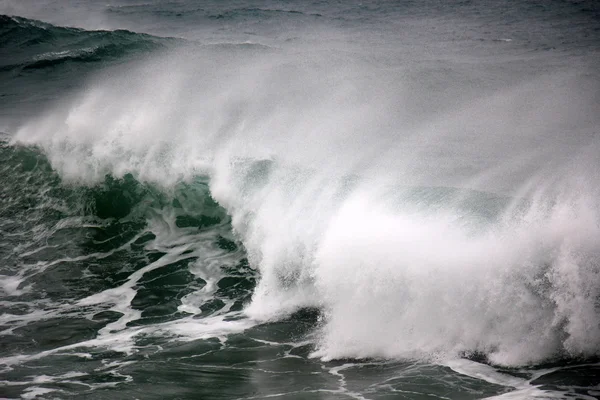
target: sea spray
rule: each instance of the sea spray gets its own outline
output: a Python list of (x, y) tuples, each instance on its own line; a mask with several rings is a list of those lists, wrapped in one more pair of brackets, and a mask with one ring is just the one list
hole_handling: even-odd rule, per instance
[(463, 92), (452, 108), (427, 100), (419, 83), (404, 84), (401, 75), (370, 62), (347, 62), (343, 69), (317, 51), (298, 52), (279, 49), (218, 47), (197, 49), (193, 56), (177, 49), (128, 69), (115, 67), (109, 76), (100, 74), (78, 97), (19, 128), (12, 142), (40, 146), (63, 179), (91, 184), (107, 175), (133, 174), (137, 179), (169, 187), (199, 175), (209, 175), (212, 197), (231, 214), (233, 229), (261, 277), (245, 314), (256, 322), (274, 320), (305, 307), (319, 307), (325, 315), (314, 355), (326, 359), (375, 357), (445, 359), (472, 352), (485, 353), (493, 363), (512, 365), (536, 362), (558, 356), (595, 356), (600, 348), (598, 245), (597, 159), (582, 149), (595, 147), (596, 118), (581, 119), (581, 105), (591, 101), (587, 92), (578, 92), (577, 74), (554, 74), (511, 88), (489, 88), (478, 98)]

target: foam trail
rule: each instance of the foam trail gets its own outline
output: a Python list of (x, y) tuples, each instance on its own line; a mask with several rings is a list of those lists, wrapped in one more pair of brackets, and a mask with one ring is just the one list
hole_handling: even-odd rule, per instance
[[(496, 396), (488, 397), (486, 399), (528, 399), (537, 398), (548, 399), (550, 398), (563, 399), (571, 398), (563, 393), (542, 390), (530, 384), (528, 380), (504, 374), (497, 371), (493, 368), (489, 366), (463, 359), (458, 360), (449, 360), (444, 364), (458, 373), (480, 379), (490, 383), (514, 388), (516, 390)], [(546, 371), (541, 371), (536, 375), (543, 375)]]
[(14, 142), (41, 146), (64, 179), (92, 183), (109, 173), (120, 175), (127, 173), (168, 187), (199, 174), (209, 174), (212, 196), (231, 214), (233, 227), (262, 276), (246, 314), (257, 320), (272, 319), (309, 305), (322, 308), (325, 316), (315, 356), (327, 359), (346, 357), (385, 357), (452, 358), (472, 351), (485, 353), (494, 363), (515, 365), (536, 362), (558, 355), (597, 355), (600, 350), (600, 313), (597, 302), (600, 291), (600, 220), (598, 200), (597, 116), (587, 113), (591, 101), (575, 76), (557, 74), (518, 87), (486, 92), (475, 98), (463, 94), (453, 106), (437, 104), (418, 79), (406, 86), (396, 71), (343, 57), (343, 52), (326, 56), (306, 49), (283, 50), (195, 49), (192, 55), (172, 53), (127, 72), (113, 71), (110, 77), (98, 77), (86, 91), (62, 108), (23, 126), (14, 137)]

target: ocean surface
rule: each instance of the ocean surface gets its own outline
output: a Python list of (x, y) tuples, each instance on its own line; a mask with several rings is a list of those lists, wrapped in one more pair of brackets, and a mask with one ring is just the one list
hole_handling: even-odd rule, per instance
[(0, 0), (0, 399), (599, 399), (600, 393), (600, 4), (596, 1), (539, 0), (385, 1)]

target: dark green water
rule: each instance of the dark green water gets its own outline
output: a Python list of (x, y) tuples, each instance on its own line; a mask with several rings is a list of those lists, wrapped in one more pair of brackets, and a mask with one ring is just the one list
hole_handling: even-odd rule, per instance
[(10, 398), (40, 393), (41, 397), (132, 398), (259, 398), (275, 394), (288, 398), (345, 398), (349, 397), (396, 398), (399, 394), (410, 398), (443, 397), (448, 393), (466, 398), (478, 398), (508, 391), (503, 387), (458, 374), (447, 367), (413, 361), (351, 360), (324, 363), (309, 357), (314, 348), (313, 332), (319, 325), (319, 310), (302, 310), (280, 321), (253, 326), (239, 314), (254, 290), (257, 272), (249, 267), (243, 248), (232, 238), (230, 218), (210, 197), (205, 179), (199, 178), (166, 191), (139, 182), (129, 175), (119, 179), (107, 176), (104, 182), (91, 187), (63, 183), (39, 151), (3, 143), (1, 149), (3, 176), (10, 177), (2, 186), (2, 247), (4, 295), (2, 301), (3, 395)]

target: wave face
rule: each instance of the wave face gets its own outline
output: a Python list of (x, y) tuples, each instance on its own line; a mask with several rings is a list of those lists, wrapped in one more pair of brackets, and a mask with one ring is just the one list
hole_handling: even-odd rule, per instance
[[(95, 334), (42, 350), (55, 356), (82, 346), (104, 346), (129, 355), (161, 348), (174, 336), (183, 341), (206, 340), (206, 355), (225, 349), (228, 339), (274, 345), (280, 325), (300, 334), (276, 343), (282, 354), (328, 365), (328, 374), (341, 379), (333, 392), (362, 397), (347, 385), (342, 371), (355, 364), (329, 365), (336, 360), (417, 360), (417, 365), (441, 365), (467, 377), (486, 376), (486, 383), (517, 389), (522, 397), (537, 395), (545, 373), (530, 372), (550, 363), (595, 363), (600, 355), (600, 151), (598, 102), (597, 45), (592, 27), (599, 13), (573, 5), (549, 9), (524, 5), (502, 20), (476, 5), (464, 5), (465, 17), (437, 7), (383, 4), (340, 9), (323, 5), (310, 9), (216, 6), (197, 9), (182, 3), (162, 12), (158, 4), (110, 6), (106, 11), (131, 31), (65, 28), (19, 17), (0, 17), (1, 54), (4, 93), (19, 101), (2, 108), (6, 136), (1, 149), (6, 184), (2, 194), (2, 231), (10, 233), (1, 251), (20, 268), (7, 271), (3, 291), (16, 302), (30, 302), (43, 318), (56, 318), (55, 308), (79, 323), (94, 321)], [(85, 285), (65, 279), (69, 297), (27, 298), (66, 264), (90, 280)], [(140, 17), (147, 32), (188, 32), (178, 40), (134, 32), (132, 15)], [(27, 346), (24, 357), (14, 353), (3, 363), (10, 367), (42, 357)], [(25, 332), (32, 319), (10, 318), (6, 325)], [(518, 366), (531, 376), (525, 381), (504, 375)], [(219, 25), (224, 31), (208, 35), (199, 22)], [(563, 36), (572, 21), (580, 21), (574, 38)], [(541, 14), (547, 18), (528, 31), (526, 24)], [(45, 101), (26, 100), (37, 89)], [(31, 9), (28, 16), (39, 18), (45, 11)], [(490, 389), (479, 397), (503, 393)]]

